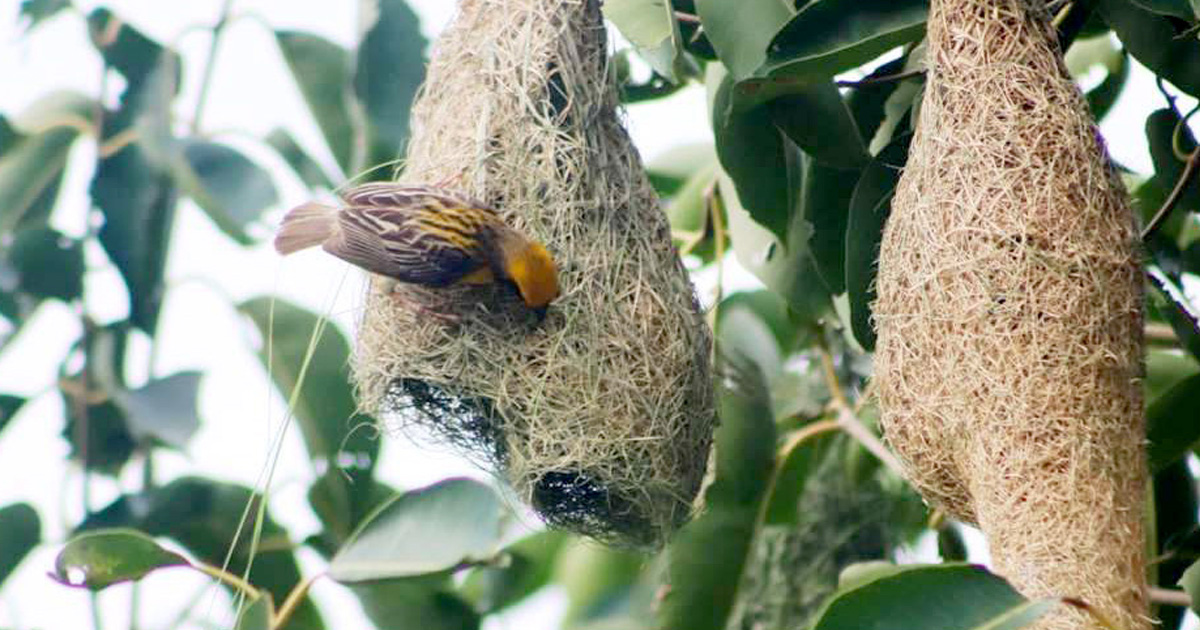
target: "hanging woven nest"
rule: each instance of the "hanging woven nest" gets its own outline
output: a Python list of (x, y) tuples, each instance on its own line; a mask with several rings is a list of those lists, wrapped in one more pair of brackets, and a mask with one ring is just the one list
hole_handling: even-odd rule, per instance
[[(687, 518), (704, 472), (715, 418), (710, 359), (711, 341), (691, 285), (672, 244), (667, 222), (617, 112), (617, 100), (598, 3), (594, 0), (462, 0), (457, 18), (435, 44), (425, 86), (412, 111), (412, 137), (401, 179), (405, 183), (441, 182), (500, 210), (512, 226), (546, 244), (559, 269), (561, 292), (544, 321), (536, 322), (507, 285), (429, 290), (374, 279), (358, 334), (355, 372), (362, 407), (404, 430), (433, 435), (487, 460), (548, 523), (621, 545), (656, 546)], [(429, 305), (451, 312), (455, 321), (429, 316)]]
[[(1039, 0), (933, 0), (928, 22), (926, 86), (917, 130), (884, 233), (878, 276), (876, 378), (886, 438), (905, 461), (910, 478), (930, 502), (964, 521), (977, 523), (988, 538), (995, 569), (1028, 596), (1082, 597), (1122, 628), (1147, 628), (1142, 519), (1146, 481), (1142, 400), (1142, 282), (1134, 217), (1085, 103), (1065, 69), (1044, 3)], [(1043, 618), (1037, 628), (1098, 628), (1084, 612), (1063, 609)]]

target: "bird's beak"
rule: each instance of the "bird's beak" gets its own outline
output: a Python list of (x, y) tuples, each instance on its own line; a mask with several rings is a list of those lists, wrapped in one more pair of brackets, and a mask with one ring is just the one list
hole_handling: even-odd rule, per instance
[(548, 306), (544, 306), (531, 309), (536, 318), (538, 323), (541, 323), (545, 318), (547, 314), (548, 310)]

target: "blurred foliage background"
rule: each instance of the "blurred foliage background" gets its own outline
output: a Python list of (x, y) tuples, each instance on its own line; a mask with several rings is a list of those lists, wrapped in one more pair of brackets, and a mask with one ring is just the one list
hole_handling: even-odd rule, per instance
[[(0, 111), (0, 359), (19, 363), (48, 346), (19, 340), (51, 330), (63, 347), (54, 385), (33, 395), (0, 392), (0, 428), (28, 421), (60, 425), (63, 450), (37, 454), (3, 441), (4, 458), (56, 458), (83, 487), (82, 509), (66, 523), (47, 523), (32, 502), (0, 506), (0, 580), (55, 580), (96, 591), (186, 565), (214, 579), (231, 596), (214, 598), (208, 584), (166, 616), (170, 627), (323, 628), (342, 618), (305, 596), (313, 580), (333, 580), (378, 628), (467, 629), (502, 626), (505, 613), (552, 590), (566, 603), (528, 616), (543, 628), (671, 629), (923, 627), (935, 617), (947, 628), (1020, 627), (1056, 603), (1026, 601), (997, 577), (961, 561), (985, 558), (971, 529), (928, 513), (878, 439), (870, 394), (872, 284), (875, 254), (922, 95), (924, 0), (606, 0), (604, 14), (623, 36), (612, 67), (625, 103), (651, 102), (697, 86), (706, 91), (712, 142), (677, 146), (647, 164), (682, 253), (704, 286), (722, 365), (720, 412), (712, 479), (697, 517), (659, 554), (607, 549), (557, 532), (521, 528), (501, 490), (460, 477), (413, 489), (391, 487), (375, 474), (382, 440), (353, 406), (347, 333), (311, 311), (268, 294), (234, 303), (273, 386), (290, 405), (312, 467), (305, 479), (309, 530), (283, 527), (273, 517), (270, 474), (254, 488), (203, 474), (157, 475), (154, 463), (170, 450), (185, 453), (202, 422), (196, 403), (204, 375), (195, 371), (159, 372), (160, 314), (172, 291), (164, 270), (189, 237), (175, 229), (181, 204), (195, 204), (234, 247), (254, 246), (269, 234), (263, 213), (281, 208), (280, 181), (326, 193), (351, 178), (390, 179), (392, 168), (369, 169), (401, 156), (428, 46), (415, 12), (402, 0), (368, 0), (327, 11), (357, 11), (363, 26), (352, 47), (264, 21), (321, 135), (322, 147), (305, 146), (284, 126), (259, 136), (203, 126), (216, 52), (237, 14), (228, 0), (206, 32), (208, 51), (198, 66), (105, 7), (81, 9), (67, 0), (24, 0), (18, 9), (26, 37), (53, 20), (80, 21), (88, 38), (72, 44), (97, 56), (103, 68), (97, 93), (50, 90), (23, 111)], [(1099, 121), (1112, 110), (1133, 71), (1153, 73), (1159, 90), (1137, 101), (1153, 171), (1120, 170), (1146, 223), (1149, 445), (1154, 484), (1149, 541), (1154, 596), (1165, 630), (1179, 628), (1200, 571), (1187, 571), (1200, 551), (1194, 450), (1200, 437), (1200, 334), (1197, 322), (1200, 263), (1200, 152), (1187, 122), (1200, 91), (1200, 7), (1187, 0), (1056, 0), (1050, 4), (1068, 64)], [(78, 171), (88, 176), (88, 205), (58, 204), (64, 182)], [(55, 567), (18, 567), (32, 550), (61, 548)], [(139, 609), (160, 607), (129, 584), (129, 627), (139, 627)], [(49, 302), (67, 306), (71, 322), (35, 326)], [(60, 417), (26, 412), (40, 396), (60, 397)], [(755, 290), (727, 291), (726, 276), (747, 272), (759, 281)], [(54, 625), (48, 612), (7, 621), (12, 628)], [(181, 82), (199, 80), (199, 95), (185, 112), (180, 103)], [(112, 625), (94, 595), (89, 603), (96, 628)], [(122, 301), (120, 316), (97, 315), (95, 303)], [(90, 282), (92, 274), (114, 270), (119, 284)], [(25, 611), (52, 608), (51, 602), (24, 603)]]

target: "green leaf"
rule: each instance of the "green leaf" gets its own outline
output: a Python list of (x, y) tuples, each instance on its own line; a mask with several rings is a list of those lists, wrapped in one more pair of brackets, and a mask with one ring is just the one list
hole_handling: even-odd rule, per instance
[[(243, 486), (195, 477), (180, 477), (165, 485), (140, 493), (123, 495), (101, 510), (89, 516), (80, 526), (81, 530), (118, 527), (136, 528), (150, 535), (172, 538), (206, 564), (224, 566), (228, 560), (227, 570), (239, 576), (244, 574), (252, 556), (251, 540), (259, 513), (261, 496)], [(261, 541), (254, 551), (249, 582), (270, 593), (274, 601), (283, 601), (301, 580), (293, 542), (289, 540), (288, 533), (264, 511), (261, 526)], [(319, 612), (311, 600), (306, 599), (300, 604), (287, 628), (320, 630), (323, 626)]]
[(768, 50), (768, 59), (756, 74), (776, 78), (786, 77), (792, 80), (809, 80), (826, 79), (867, 62), (895, 47), (919, 39), (924, 33), (928, 4), (925, 0), (825, 0), (806, 4), (774, 37)]
[(1200, 375), (1193, 375), (1177, 383), (1151, 403), (1147, 411), (1148, 459), (1151, 471), (1156, 472), (1188, 453), (1200, 442), (1200, 424), (1195, 419), (1196, 410), (1200, 408)]
[(1200, 360), (1200, 316), (1196, 313), (1195, 308), (1180, 287), (1173, 282), (1157, 267), (1150, 267), (1147, 274), (1150, 284), (1149, 302), (1167, 321), (1178, 338), (1183, 349), (1196, 359)]
[[(864, 140), (871, 141), (885, 118), (885, 106), (892, 95), (900, 85), (904, 85), (910, 82), (890, 80), (878, 82), (868, 82), (850, 88), (846, 97), (846, 104), (855, 122), (860, 134)], [(904, 72), (910, 55), (907, 55), (881, 65), (863, 79), (871, 80)]]
[(99, 8), (88, 15), (88, 23), (93, 42), (106, 64), (120, 73), (127, 83), (118, 110), (105, 119), (105, 141), (119, 134), (135, 131), (137, 143), (160, 169), (175, 158), (171, 106), (173, 98), (180, 92), (182, 61), (178, 54), (144, 35), (107, 9)]
[(26, 398), (7, 394), (0, 394), (0, 430), (1, 432), (16, 415), (27, 400)]
[(1200, 42), (1189, 30), (1191, 26), (1174, 18), (1157, 14), (1142, 8), (1128, 0), (1098, 0), (1097, 8), (1106, 23), (1110, 25), (1131, 55), (1154, 73), (1190, 95), (1200, 95), (1200, 65), (1194, 62), (1200, 55)]
[(1128, 79), (1130, 67), (1128, 56), (1111, 34), (1104, 35), (1075, 41), (1065, 55), (1065, 60), (1069, 73), (1078, 81), (1088, 75), (1094, 68), (1099, 67), (1105, 71), (1105, 77), (1100, 83), (1089, 89), (1085, 95), (1095, 119), (1100, 121), (1115, 102)]
[(612, 22), (629, 42), (640, 48), (655, 48), (672, 35), (672, 20), (670, 3), (664, 0), (615, 0), (604, 3), (602, 9), (604, 17)]
[(356, 157), (356, 131), (350, 112), (353, 96), (351, 92), (351, 57), (348, 51), (327, 39), (307, 33), (292, 31), (276, 31), (275, 35), (283, 55), (312, 114), (322, 132), (329, 148), (343, 173), (354, 173), (360, 158)]
[(664, 211), (671, 226), (672, 237), (677, 243), (681, 254), (689, 253), (711, 233), (711, 214), (709, 210), (708, 196), (714, 185), (718, 168), (715, 159), (712, 163), (694, 172), (670, 198), (667, 202)]
[(559, 554), (552, 581), (566, 592), (569, 603), (561, 626), (567, 630), (591, 626), (590, 622), (612, 617), (629, 601), (646, 561), (645, 556), (636, 552), (596, 545), (579, 538), (573, 538)]
[[(405, 0), (359, 0), (360, 12), (371, 20), (358, 49), (354, 79), (355, 92), (364, 109), (368, 144), (367, 167), (394, 160), (400, 154), (408, 138), (410, 109), (417, 91), (424, 79), (425, 69), (424, 53), (427, 43), (421, 32), (419, 18)], [(377, 173), (387, 177), (391, 171), (383, 170)]]
[(399, 620), (403, 627), (424, 630), (477, 630), (482, 622), (479, 614), (451, 591), (448, 579), (443, 574), (419, 578), (410, 578), (362, 583), (349, 585), (350, 590), (358, 597), (367, 616), (373, 620), (377, 628), (396, 628)]
[(1086, 92), (1085, 97), (1095, 120), (1102, 121), (1115, 104), (1130, 77), (1131, 67), (1129, 56), (1122, 50), (1115, 66), (1109, 68), (1109, 72), (1101, 83)]
[[(1159, 560), (1149, 576), (1151, 585), (1171, 586), (1177, 583), (1200, 551), (1196, 534), (1200, 532), (1200, 523), (1197, 518), (1197, 487), (1186, 459), (1179, 459), (1153, 475), (1153, 511), (1148, 516), (1147, 525), (1153, 527), (1153, 537), (1148, 539), (1148, 543), (1157, 545), (1146, 550)], [(1177, 630), (1185, 617), (1184, 610), (1171, 606), (1158, 606), (1156, 611), (1152, 609), (1150, 614), (1160, 619), (1164, 629)]]
[(362, 426), (374, 426), (374, 419), (358, 413), (349, 379), (350, 345), (337, 327), (321, 326), (319, 339), (313, 340), (320, 318), (316, 315), (282, 300), (262, 296), (242, 303), (238, 309), (250, 317), (260, 334), (259, 356), (281, 394), (290, 400), (302, 375), (310, 345), (313, 351), (291, 411), (298, 421), (310, 457), (325, 462), (328, 470), (310, 489), (310, 499), (326, 527), (326, 534), (334, 543), (343, 540), (362, 517), (391, 492), (379, 486), (372, 477), (380, 446), (373, 432), (361, 430)]
[(747, 309), (764, 322), (773, 334), (780, 350), (785, 354), (790, 354), (801, 335), (797, 325), (791, 320), (787, 303), (777, 294), (771, 291), (762, 289), (754, 291), (743, 291), (724, 297), (718, 309), (718, 326), (721, 325), (720, 318), (733, 311), (740, 309)]
[(21, 292), (40, 298), (56, 299), (69, 302), (82, 296), (85, 265), (82, 244), (48, 227), (23, 229), (16, 234), (12, 243), (5, 255), (16, 274), (17, 287)]
[(813, 232), (808, 244), (821, 279), (832, 294), (839, 294), (845, 291), (845, 264), (846, 242), (851, 200), (860, 178), (860, 171), (830, 167), (813, 160), (806, 160), (801, 192), (803, 215), (812, 225)]
[(22, 134), (15, 129), (7, 118), (2, 114), (0, 114), (0, 156), (7, 152), (17, 143), (21, 140)]
[(1190, 608), (1195, 614), (1200, 614), (1200, 561), (1197, 561), (1189, 567), (1178, 581), (1178, 585), (1189, 595), (1191, 602)]
[(489, 559), (498, 551), (505, 510), (499, 498), (489, 486), (469, 479), (461, 478), (446, 480), (396, 497), (371, 516), (331, 561), (329, 575), (339, 582), (359, 582), (436, 574)]
[(680, 531), (669, 548), (668, 590), (658, 610), (659, 629), (664, 630), (722, 630), (736, 598), (739, 580), (754, 538), (757, 519), (774, 463), (775, 427), (766, 383), (758, 367), (734, 356), (723, 362), (719, 405), (722, 422), (715, 435), (715, 477), (705, 494), (706, 510)]
[(764, 284), (787, 302), (798, 322), (814, 323), (832, 311), (829, 289), (822, 279), (809, 245), (813, 232), (812, 226), (801, 213), (794, 213), (785, 242), (757, 223), (743, 207), (733, 184), (727, 175), (722, 174), (717, 178), (727, 217), (729, 235), (737, 259), (741, 265), (760, 279)]
[[(165, 290), (163, 279), (177, 196), (166, 169), (177, 158), (176, 145), (171, 132), (171, 103), (178, 90), (181, 67), (179, 57), (121, 21), (106, 9), (97, 9), (88, 18), (93, 38), (107, 64), (121, 73), (126, 82), (119, 108), (106, 117), (103, 142), (110, 142), (120, 134), (136, 133), (137, 141), (99, 159), (90, 187), (93, 202), (103, 213), (104, 223), (99, 232), (100, 243), (124, 279), (129, 292), (130, 318), (133, 324), (148, 334), (155, 334), (158, 315)], [(111, 39), (114, 24), (119, 25)]]
[(819, 81), (770, 101), (767, 106), (771, 119), (780, 130), (808, 155), (824, 165), (843, 168), (860, 168), (871, 159), (855, 122), (838, 89), (832, 81)]
[(1200, 362), (1191, 356), (1172, 349), (1149, 349), (1146, 354), (1145, 398), (1148, 403), (1153, 404), (1154, 400), (1174, 385), (1192, 375), (1200, 373)]
[(718, 318), (716, 330), (716, 343), (719, 353), (725, 354), (734, 353), (752, 362), (761, 372), (768, 381), (776, 376), (782, 368), (783, 358), (780, 347), (771, 328), (751, 310), (746, 308), (727, 308), (723, 302), (718, 311)]
[(795, 12), (790, 2), (783, 0), (744, 0), (740, 2), (730, 2), (723, 0), (697, 0), (695, 8), (704, 32), (722, 62), (736, 79), (743, 79), (752, 75), (767, 58), (767, 50), (772, 38), (791, 18)]
[[(344, 470), (351, 476), (347, 492), (370, 491), (368, 484), (354, 486), (353, 481), (369, 478), (378, 454), (379, 441), (367, 431), (354, 430), (365, 424), (373, 426), (374, 420), (358, 413), (349, 379), (350, 344), (336, 327), (324, 325), (320, 329), (300, 392), (291, 411), (298, 420), (310, 457), (328, 461), (336, 469), (339, 459), (357, 462)], [(259, 356), (284, 398), (288, 399), (299, 381), (308, 351), (319, 322), (319, 316), (277, 298), (259, 297), (239, 304), (239, 310), (249, 316), (261, 334)]]
[(794, 525), (800, 517), (799, 510), (801, 494), (810, 475), (814, 474), (821, 463), (823, 455), (827, 452), (837, 436), (830, 434), (809, 439), (791, 450), (780, 465), (779, 472), (766, 511), (765, 525)]
[(470, 572), (460, 591), (479, 610), (489, 614), (499, 611), (524, 599), (550, 582), (558, 555), (568, 540), (568, 535), (557, 531), (544, 531), (526, 537), (502, 550), (497, 563), (479, 566)]
[(105, 221), (99, 232), (99, 241), (125, 281), (129, 294), (131, 322), (146, 333), (154, 334), (165, 290), (164, 273), (177, 196), (169, 176), (157, 171), (149, 162), (143, 150), (131, 145), (112, 156), (100, 161), (91, 185), (92, 199), (103, 213)]
[[(1155, 170), (1153, 181), (1166, 192), (1173, 189), (1185, 167), (1184, 160), (1176, 156), (1175, 147), (1185, 156), (1196, 148), (1196, 142), (1189, 128), (1181, 123), (1179, 116), (1170, 108), (1162, 108), (1148, 115), (1145, 126), (1150, 153)], [(1184, 210), (1200, 210), (1200, 183), (1193, 179), (1180, 196), (1172, 225), (1164, 231), (1168, 233), (1176, 233), (1183, 221)], [(1176, 131), (1178, 131), (1178, 141), (1176, 144)]]
[(613, 22), (657, 73), (673, 83), (678, 83), (683, 75), (690, 71), (681, 50), (681, 39), (669, 0), (609, 0), (601, 5), (604, 17)]
[(128, 429), (122, 409), (111, 400), (81, 408), (64, 392), (64, 404), (67, 411), (67, 421), (62, 434), (71, 446), (71, 457), (81, 461), (87, 470), (112, 475), (116, 475), (131, 457), (137, 445), (136, 441)]
[(142, 387), (134, 390), (121, 390), (114, 394), (115, 401), (124, 409), (127, 427), (135, 439), (142, 442), (152, 440), (182, 450), (200, 426), (200, 419), (197, 412), (197, 401), (202, 373), (193, 371), (177, 372), (164, 378), (151, 380)]
[(1196, 17), (1188, 0), (1131, 0), (1132, 3), (1145, 10), (1164, 15), (1169, 15), (1182, 19), (1191, 21)]
[(251, 601), (238, 611), (238, 615), (234, 630), (270, 630), (272, 618), (274, 614), (274, 608), (270, 596), (261, 596)]
[(7, 233), (27, 227), (44, 225), (54, 205), (70, 151), (82, 128), (92, 125), (96, 104), (92, 99), (73, 92), (54, 92), (37, 100), (11, 126), (5, 125), (3, 143), (0, 147), (0, 233)]
[(85, 588), (95, 592), (117, 583), (139, 580), (155, 570), (177, 566), (189, 566), (188, 561), (180, 555), (163, 548), (149, 536), (137, 531), (115, 529), (90, 532), (77, 536), (70, 540), (56, 558), (55, 571), (52, 577), (64, 585)]
[(24, 27), (26, 31), (31, 30), (41, 22), (52, 17), (62, 10), (71, 6), (70, 0), (22, 0), (19, 14), (20, 18), (30, 20)]
[(897, 138), (915, 130), (915, 121), (919, 114), (919, 108), (924, 92), (924, 82), (914, 78), (900, 82), (884, 103), (884, 115), (870, 143), (869, 149), (875, 156)]
[(16, 503), (0, 508), (0, 586), (12, 574), (23, 559), (41, 543), (41, 523), (37, 511), (28, 503)]
[(300, 179), (310, 188), (334, 188), (333, 183), (322, 167), (300, 146), (290, 133), (281, 128), (276, 128), (266, 136), (265, 142), (274, 149), (288, 164)]
[(937, 531), (938, 552), (943, 562), (965, 562), (968, 558), (968, 549), (960, 529), (951, 523), (944, 523)]
[(786, 239), (790, 216), (792, 187), (788, 177), (788, 163), (799, 159), (798, 150), (773, 123), (766, 109), (762, 107), (745, 110), (735, 109), (735, 82), (731, 75), (723, 75), (715, 64), (709, 67), (708, 83), (711, 96), (711, 115), (717, 154), (724, 171), (734, 185), (741, 204), (754, 220), (781, 239)]
[(192, 197), (222, 231), (242, 244), (251, 244), (254, 240), (247, 234), (247, 227), (258, 219), (264, 210), (278, 203), (278, 195), (273, 181), (267, 171), (234, 148), (222, 144), (196, 139), (188, 139), (182, 143), (183, 160), (176, 161), (173, 173), (180, 188)]
[(327, 557), (332, 556), (349, 538), (367, 517), (398, 494), (396, 490), (374, 479), (360, 475), (348, 477), (341, 469), (330, 468), (314, 481), (308, 492), (308, 501), (314, 512), (324, 526), (324, 531), (318, 536), (309, 538), (307, 542)]
[(871, 320), (871, 305), (875, 298), (874, 282), (877, 269), (876, 265), (884, 224), (890, 212), (890, 205), (901, 170), (906, 162), (911, 135), (906, 134), (895, 139), (876, 156), (863, 170), (850, 201), (845, 250), (845, 284), (849, 299), (851, 327), (855, 338), (863, 348), (869, 351), (874, 348), (875, 334)]
[(860, 630), (865, 627), (880, 630), (903, 630), (934, 627), (945, 630), (963, 629), (1014, 630), (1034, 621), (1057, 604), (1057, 600), (1027, 601), (1005, 581), (980, 567), (968, 565), (943, 564), (927, 566), (916, 565), (896, 568), (843, 589), (827, 602), (813, 626), (813, 630)]

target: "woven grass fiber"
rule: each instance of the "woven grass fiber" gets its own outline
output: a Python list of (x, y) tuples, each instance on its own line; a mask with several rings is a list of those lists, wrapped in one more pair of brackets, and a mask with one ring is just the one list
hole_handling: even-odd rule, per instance
[[(1028, 597), (1067, 596), (1082, 598), (1124, 629), (1148, 628), (1143, 549), (1143, 510), (1146, 481), (1142, 395), (1142, 282), (1134, 217), (1083, 99), (1067, 73), (1042, 0), (932, 0), (928, 23), (926, 88), (908, 164), (897, 189), (881, 247), (878, 273), (876, 379), (886, 438), (905, 462), (908, 475), (928, 501), (964, 521), (977, 523), (987, 537), (996, 570)], [(1061, 607), (1036, 624), (1038, 629), (1099, 628), (1085, 613)]]
[[(356, 374), (361, 405), (394, 426), (450, 442), (494, 467), (548, 523), (623, 546), (656, 547), (687, 518), (705, 470), (715, 417), (710, 358), (711, 340), (690, 282), (672, 244), (667, 220), (617, 113), (618, 102), (599, 5), (595, 0), (462, 0), (456, 20), (435, 43), (425, 85), (414, 106), (412, 137), (401, 182), (443, 182), (503, 211), (513, 225), (545, 243), (557, 263), (563, 293), (542, 323), (535, 323), (508, 286), (431, 291), (374, 280), (358, 333)], [(421, 309), (431, 305), (457, 314), (459, 323), (430, 318)]]

